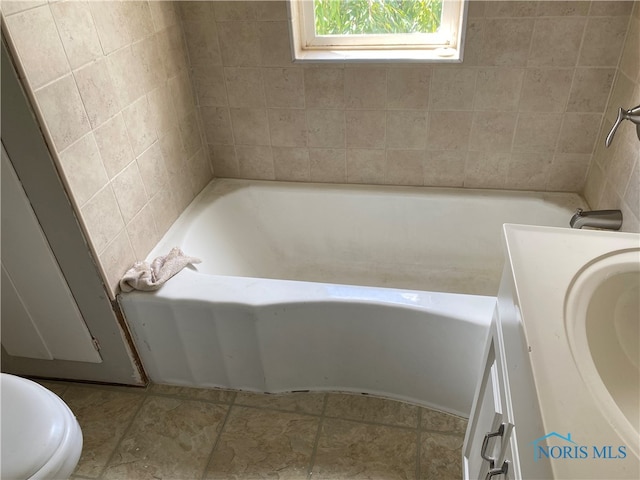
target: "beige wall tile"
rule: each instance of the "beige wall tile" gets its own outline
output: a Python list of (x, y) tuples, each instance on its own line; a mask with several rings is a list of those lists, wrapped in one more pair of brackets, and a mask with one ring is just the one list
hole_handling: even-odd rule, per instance
[(499, 19), (489, 19), (485, 21), (484, 30), (484, 39), (479, 58), (479, 63), (488, 66), (526, 66), (534, 23), (534, 19), (524, 18), (501, 18)]
[(236, 152), (239, 169), (239, 175), (243, 178), (271, 180), (275, 180), (275, 169), (271, 147), (261, 146), (236, 146)]
[(517, 114), (508, 112), (475, 112), (473, 118), (469, 142), (469, 151), (510, 152), (516, 123)]
[(630, 14), (633, 7), (633, 1), (623, 0), (603, 0), (597, 1), (595, 0), (591, 2), (591, 8), (588, 15), (595, 16), (620, 16), (618, 15), (626, 16)]
[(63, 76), (68, 73), (70, 69), (60, 37), (50, 9), (47, 4), (36, 8), (12, 15), (6, 18), (6, 23), (10, 33), (13, 45), (16, 49), (27, 78), (32, 88), (36, 89)]
[(82, 66), (89, 62), (102, 57), (103, 53), (88, 2), (80, 1), (60, 2), (52, 3), (50, 7), (54, 18), (69, 62), (72, 69)]
[(75, 201), (80, 207), (96, 193), (108, 183), (109, 179), (103, 165), (97, 145), (93, 134), (88, 134), (72, 145), (60, 154), (60, 161), (64, 175), (68, 183)]
[(81, 137), (90, 131), (91, 126), (88, 119), (79, 93), (72, 75), (68, 75), (34, 92), (36, 99), (57, 151), (62, 151)]
[(228, 101), (224, 75), (224, 70), (222, 66), (208, 65), (206, 66), (197, 66), (193, 67), (191, 77), (193, 81), (194, 87), (196, 93), (198, 105), (203, 106), (228, 106)]
[(287, 10), (287, 2), (284, 0), (272, 0), (265, 2), (255, 2), (254, 6), (257, 20), (268, 21), (278, 21), (276, 20), (285, 21), (287, 18), (288, 13)]
[(239, 168), (234, 146), (221, 146), (209, 145), (209, 149), (210, 161), (212, 166), (213, 172), (216, 177), (226, 177), (235, 178), (239, 176)]
[(263, 76), (266, 100), (267, 106), (271, 107), (292, 108), (304, 108), (305, 104), (304, 81), (304, 73), (303, 69), (297, 68), (266, 68), (262, 70)]
[(177, 115), (174, 107), (168, 82), (165, 82), (147, 94), (147, 99), (149, 103), (149, 108), (151, 115), (153, 124), (157, 135), (160, 136), (165, 132), (176, 125), (178, 121)]
[(149, 202), (156, 225), (159, 232), (166, 232), (168, 229), (178, 216), (179, 213), (171, 190), (167, 188), (159, 191)]
[(136, 162), (133, 162), (116, 176), (112, 180), (111, 184), (123, 217), (125, 224), (129, 222), (143, 207), (147, 201), (147, 196), (141, 176)]
[(3, 0), (1, 4), (3, 16), (8, 16), (25, 10), (34, 8), (47, 3), (47, 0)]
[(221, 107), (201, 107), (200, 110), (207, 142), (212, 145), (232, 145), (234, 141), (231, 124), (229, 109)]
[(305, 113), (303, 110), (287, 109), (267, 109), (271, 145), (276, 146), (307, 146), (307, 129)]
[(172, 98), (173, 98), (175, 110), (179, 120), (181, 120), (195, 109), (195, 96), (187, 73), (184, 72), (169, 79), (169, 87)]
[(567, 107), (567, 112), (601, 112), (605, 109), (615, 74), (615, 69), (587, 68), (578, 68), (575, 72)]
[(465, 173), (464, 186), (472, 188), (505, 188), (507, 171), (509, 167), (510, 157), (510, 153), (484, 152), (470, 152), (465, 167)]
[(103, 251), (98, 258), (105, 275), (107, 284), (111, 291), (116, 291), (119, 287), (119, 282), (123, 275), (133, 264), (137, 260), (127, 234), (123, 229), (110, 244)]
[(144, 152), (157, 138), (155, 127), (148, 101), (145, 95), (122, 111), (122, 114), (131, 146), (135, 156), (137, 156)]
[(390, 185), (415, 185), (419, 186), (423, 185), (424, 171), (423, 173), (424, 152), (421, 150), (400, 150), (386, 149), (386, 156), (385, 170), (386, 176), (385, 182)]
[(564, 115), (558, 146), (558, 151), (564, 153), (569, 153), (592, 154), (598, 131), (602, 117), (600, 114), (573, 114), (569, 113)]
[(476, 84), (477, 70), (472, 68), (434, 68), (431, 80), (430, 101), (429, 110), (472, 110), (474, 98), (476, 91)]
[(562, 114), (533, 112), (531, 113), (520, 113), (518, 117), (513, 146), (513, 152), (535, 152), (546, 153), (551, 157), (555, 150), (562, 121)]
[(408, 67), (396, 68), (390, 67), (387, 71), (387, 108), (392, 109), (418, 109), (427, 108), (429, 101), (429, 93), (431, 77), (431, 68), (427, 67)]
[(224, 74), (229, 105), (232, 107), (257, 108), (265, 106), (265, 99), (261, 69), (257, 68), (233, 67), (225, 67)]
[(234, 139), (237, 145), (271, 145), (269, 133), (270, 122), (267, 117), (267, 111), (263, 108), (230, 108), (231, 122), (233, 127)]
[(213, 10), (215, 15), (215, 19), (219, 22), (250, 20), (256, 20), (256, 2), (238, 2), (231, 0), (229, 1), (218, 1), (213, 4)]
[(427, 142), (426, 146), (428, 150), (468, 150), (469, 146), (469, 139), (473, 116), (472, 112), (431, 112), (429, 116)]
[(186, 155), (178, 127), (174, 127), (166, 132), (159, 140), (160, 147), (169, 178), (176, 176), (180, 176), (183, 171), (183, 165)]
[[(192, 66), (222, 65), (222, 58), (218, 36), (218, 27), (215, 21), (206, 22), (202, 21), (193, 21), (193, 17), (188, 17), (184, 25), (184, 29), (187, 45), (189, 60)], [(206, 6), (209, 2), (190, 2)]]
[(310, 170), (310, 181), (319, 182), (346, 183), (346, 149), (329, 149), (309, 148)]
[(427, 151), (424, 162), (424, 185), (431, 186), (456, 187), (462, 187), (464, 182), (465, 167), (467, 156), (467, 151)]
[(127, 8), (124, 2), (106, 2), (89, 2), (92, 14), (103, 51), (107, 55), (131, 43), (131, 34), (128, 29)]
[(385, 183), (386, 173), (385, 171), (386, 157), (384, 150), (361, 149), (347, 149), (346, 154), (347, 178), (347, 182), (352, 183), (379, 184)]
[(510, 160), (507, 173), (506, 184), (506, 188), (543, 191), (546, 187), (553, 157), (547, 153), (514, 153)]
[(386, 147), (391, 148), (424, 149), (426, 145), (427, 117), (425, 111), (399, 110), (395, 111), (386, 111)]
[(474, 110), (513, 111), (517, 110), (524, 73), (524, 69), (489, 68), (491, 69), (479, 69), (477, 77), (474, 107)]
[(81, 209), (81, 216), (90, 236), (94, 248), (99, 255), (104, 251), (108, 244), (112, 242), (115, 238), (123, 229), (125, 225), (115, 196), (111, 185), (107, 185), (89, 200)]
[(261, 60), (259, 37), (258, 36), (258, 26), (255, 22), (241, 21), (235, 22), (219, 22), (217, 27), (219, 32), (218, 38), (220, 43), (220, 50), (222, 57), (223, 64), (226, 66), (252, 66), (259, 65)]
[(310, 147), (341, 148), (345, 148), (345, 112), (341, 110), (324, 110), (308, 109), (306, 112), (306, 118), (308, 126), (308, 144)]
[(308, 149), (304, 148), (273, 147), (273, 153), (275, 180), (292, 181), (309, 181), (310, 177), (309, 154)]
[(592, 160), (588, 173), (584, 188), (582, 193), (591, 207), (596, 208), (602, 195), (605, 179), (604, 175), (599, 165), (594, 161)]
[(119, 100), (109, 72), (107, 61), (103, 58), (79, 69), (74, 72), (75, 81), (84, 105), (85, 110), (92, 128), (96, 128), (104, 123), (120, 111)]
[(345, 102), (345, 107), (355, 109), (368, 108), (377, 109), (384, 108), (386, 104), (387, 78), (387, 70), (381, 67), (346, 68), (344, 74)]
[(158, 2), (154, 1), (150, 1), (149, 4), (150, 11), (154, 27), (156, 32), (160, 31), (168, 27), (175, 25), (180, 21), (179, 16), (175, 2), (167, 1), (162, 1)]
[(168, 180), (167, 172), (159, 142), (155, 142), (152, 146), (140, 155), (136, 160), (141, 177), (144, 184), (145, 191), (150, 198), (157, 194), (161, 189), (166, 187)]
[(624, 47), (620, 64), (620, 70), (630, 78), (636, 78), (640, 83), (640, 52), (637, 47), (640, 43), (640, 19), (636, 18), (632, 18), (630, 22), (628, 34)]
[(103, 164), (110, 179), (118, 173), (135, 158), (128, 138), (126, 126), (121, 114), (118, 114), (99, 127), (94, 132), (95, 138), (102, 158)]
[(211, 166), (208, 159), (208, 153), (204, 147), (203, 147), (187, 160), (188, 175), (191, 182), (191, 194), (190, 202), (197, 194), (201, 192), (204, 187), (213, 179), (213, 174)]
[(346, 130), (346, 146), (349, 148), (384, 148), (386, 136), (386, 116), (384, 111), (377, 110), (369, 111), (348, 111), (345, 112)]
[(587, 172), (591, 156), (583, 154), (569, 154), (559, 153), (555, 155), (552, 163), (547, 186), (547, 190), (552, 191), (581, 191), (584, 186)]
[(289, 38), (289, 29), (287, 21), (281, 21), (269, 22), (263, 21), (257, 23), (258, 40), (260, 47), (261, 66), (288, 66), (292, 64), (292, 57)]
[(618, 63), (625, 38), (629, 19), (625, 16), (620, 17), (598, 18), (590, 18), (586, 26), (584, 37), (579, 59), (579, 65), (584, 66), (616, 67)]
[(142, 84), (145, 93), (150, 91), (156, 88), (166, 81), (168, 77), (159, 47), (156, 35), (145, 38), (133, 44), (132, 45), (133, 65)]
[[(183, 40), (183, 31), (179, 26), (175, 25), (161, 31), (157, 35), (157, 39), (159, 51), (162, 52), (162, 59), (167, 76), (170, 78), (182, 72), (186, 72), (188, 64), (187, 53)], [(211, 51), (207, 52), (213, 54)]]
[(583, 16), (588, 14), (589, 12), (591, 1), (565, 0), (544, 0), (538, 2), (537, 16)]
[(135, 58), (131, 46), (127, 46), (110, 54), (107, 58), (110, 73), (116, 91), (120, 99), (120, 106), (123, 107), (129, 105), (143, 95), (145, 90), (142, 78), (138, 74), (138, 70), (135, 65)]
[(179, 125), (179, 130), (182, 143), (187, 157), (191, 157), (195, 155), (197, 151), (202, 148), (202, 144), (200, 136), (200, 131), (196, 112), (195, 111), (183, 118)]
[(304, 83), (306, 108), (344, 108), (344, 69), (331, 67), (304, 67)]
[(464, 439), (464, 435), (449, 435), (429, 432), (421, 435), (420, 464), (421, 471), (425, 478), (457, 478), (461, 476), (462, 472), (462, 458), (459, 452)]
[(577, 61), (586, 21), (583, 17), (555, 17), (553, 18), (538, 18), (535, 23), (530, 53), (527, 62), (527, 66), (568, 66), (573, 67)]
[(569, 97), (573, 75), (573, 69), (546, 69), (528, 68), (525, 72), (519, 106), (519, 111), (558, 112), (564, 112)]
[(135, 256), (136, 261), (144, 260), (160, 239), (162, 237), (158, 234), (150, 205), (146, 204), (131, 220), (126, 227), (126, 232)]

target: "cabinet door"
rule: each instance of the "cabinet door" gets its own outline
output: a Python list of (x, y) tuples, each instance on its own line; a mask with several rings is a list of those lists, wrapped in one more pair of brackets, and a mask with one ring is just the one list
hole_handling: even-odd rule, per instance
[(480, 383), (477, 389), (463, 451), (464, 478), (469, 480), (484, 479), (491, 466), (495, 467), (501, 465), (508, 445), (509, 435), (513, 426), (507, 414), (505, 392), (503, 381), (503, 366), (496, 341), (496, 337), (492, 327), (485, 353), (485, 363)]

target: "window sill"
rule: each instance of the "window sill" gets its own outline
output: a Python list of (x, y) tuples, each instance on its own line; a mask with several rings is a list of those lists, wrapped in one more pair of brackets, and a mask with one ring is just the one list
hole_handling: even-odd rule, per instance
[(337, 49), (333, 50), (327, 49), (295, 50), (293, 62), (298, 63), (344, 63), (359, 62), (382, 63), (461, 63), (462, 61), (460, 50), (452, 49), (431, 49), (427, 50), (411, 49), (402, 50), (400, 49), (356, 49), (352, 50), (344, 49)]

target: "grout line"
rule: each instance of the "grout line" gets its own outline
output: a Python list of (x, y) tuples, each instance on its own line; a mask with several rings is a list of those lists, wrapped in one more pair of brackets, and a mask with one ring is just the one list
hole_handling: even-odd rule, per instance
[(115, 456), (124, 438), (126, 438), (134, 423), (136, 419), (143, 407), (149, 396), (147, 389), (142, 396), (143, 398), (135, 412), (132, 416), (130, 421), (126, 428), (123, 431), (118, 441), (114, 447), (111, 453), (108, 457), (105, 463), (100, 472), (96, 478), (99, 479), (103, 478), (103, 476), (111, 462)]
[(201, 477), (199, 478), (204, 479), (209, 466), (210, 465), (219, 442), (227, 423), (234, 405), (235, 395), (231, 404), (228, 404), (227, 412), (218, 432), (218, 433), (211, 449), (211, 451), (204, 466)]
[(318, 428), (316, 434), (307, 472), (307, 479), (311, 480), (313, 473), (313, 469), (315, 462), (319, 441), (323, 427), (328, 400), (328, 393), (324, 393), (323, 405), (318, 424)]

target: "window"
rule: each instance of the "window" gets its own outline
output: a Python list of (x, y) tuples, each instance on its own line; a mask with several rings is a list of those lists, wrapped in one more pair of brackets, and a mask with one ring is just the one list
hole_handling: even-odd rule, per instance
[(290, 14), (295, 60), (303, 61), (461, 61), (463, 24), (466, 5), (465, 0), (290, 0)]

